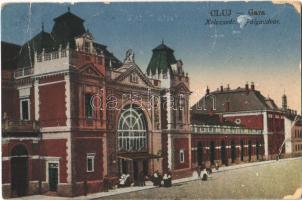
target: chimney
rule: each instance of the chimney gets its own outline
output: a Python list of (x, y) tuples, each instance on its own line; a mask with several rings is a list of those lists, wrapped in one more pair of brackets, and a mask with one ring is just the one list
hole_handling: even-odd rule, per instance
[(255, 88), (254, 82), (251, 82), (251, 90), (253, 90), (254, 92)]
[(245, 85), (245, 89), (248, 91), (249, 90), (249, 86), (248, 81)]
[(209, 95), (210, 91), (207, 85), (206, 94), (207, 95)]
[(223, 86), (221, 84), (220, 89), (220, 91), (223, 92)]
[(230, 90), (230, 86), (231, 85), (227, 84), (227, 90)]

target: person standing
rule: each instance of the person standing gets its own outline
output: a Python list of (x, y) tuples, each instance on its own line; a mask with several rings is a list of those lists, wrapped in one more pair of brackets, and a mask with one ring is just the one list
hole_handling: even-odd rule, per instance
[(139, 186), (145, 186), (145, 176), (144, 171), (141, 171), (139, 174), (139, 178), (138, 176), (139, 182)]
[(201, 166), (198, 165), (196, 169), (198, 177), (198, 178), (202, 178), (200, 177), (201, 173)]

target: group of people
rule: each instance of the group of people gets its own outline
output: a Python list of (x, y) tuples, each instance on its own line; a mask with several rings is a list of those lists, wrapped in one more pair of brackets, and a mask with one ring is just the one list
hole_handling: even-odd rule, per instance
[[(206, 181), (212, 172), (212, 168), (209, 167), (207, 168), (203, 166), (199, 166), (201, 165), (197, 166), (196, 170), (197, 170), (198, 177), (202, 179), (200, 180)], [(215, 166), (216, 172), (219, 168), (219, 165), (216, 161)]]
[(121, 187), (127, 187), (131, 186), (131, 183), (130, 174), (122, 174), (120, 180), (119, 178), (119, 182), (118, 186)]
[(154, 186), (158, 186), (161, 187), (162, 185), (162, 180), (163, 182), (163, 186), (166, 187), (171, 187), (172, 185), (172, 174), (169, 169), (167, 173), (164, 173), (163, 177), (159, 172), (160, 171), (155, 171), (152, 177), (151, 176), (151, 181), (152, 181)]
[[(158, 186), (161, 187), (163, 181), (163, 186), (166, 187), (171, 187), (172, 185), (172, 173), (169, 171), (162, 176), (159, 172), (160, 171), (155, 171), (153, 175), (149, 178), (150, 177), (145, 176), (145, 174), (142, 170), (138, 175), (137, 179), (134, 181), (134, 185), (137, 186), (145, 186), (145, 181), (146, 179), (150, 179), (153, 183), (154, 186)], [(122, 174), (119, 180), (118, 188), (119, 187), (127, 187), (131, 186), (133, 182), (131, 180), (130, 174)]]

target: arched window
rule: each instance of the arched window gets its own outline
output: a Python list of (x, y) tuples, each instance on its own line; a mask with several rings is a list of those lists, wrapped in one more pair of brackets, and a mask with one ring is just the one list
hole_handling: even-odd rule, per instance
[(137, 106), (131, 105), (130, 105), (122, 111), (118, 124), (118, 147), (119, 151), (127, 151), (125, 152), (134, 151), (146, 151), (147, 149), (147, 130), (146, 121), (143, 113), (141, 109), (140, 110)]

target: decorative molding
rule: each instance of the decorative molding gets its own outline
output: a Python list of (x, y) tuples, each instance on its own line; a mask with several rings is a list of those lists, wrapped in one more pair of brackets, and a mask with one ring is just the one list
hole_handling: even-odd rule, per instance
[[(59, 80), (61, 81), (56, 81), (44, 83), (39, 84), (39, 86), (53, 85), (54, 84), (63, 83), (67, 81), (64, 80)], [(35, 81), (37, 81), (36, 79)]]

